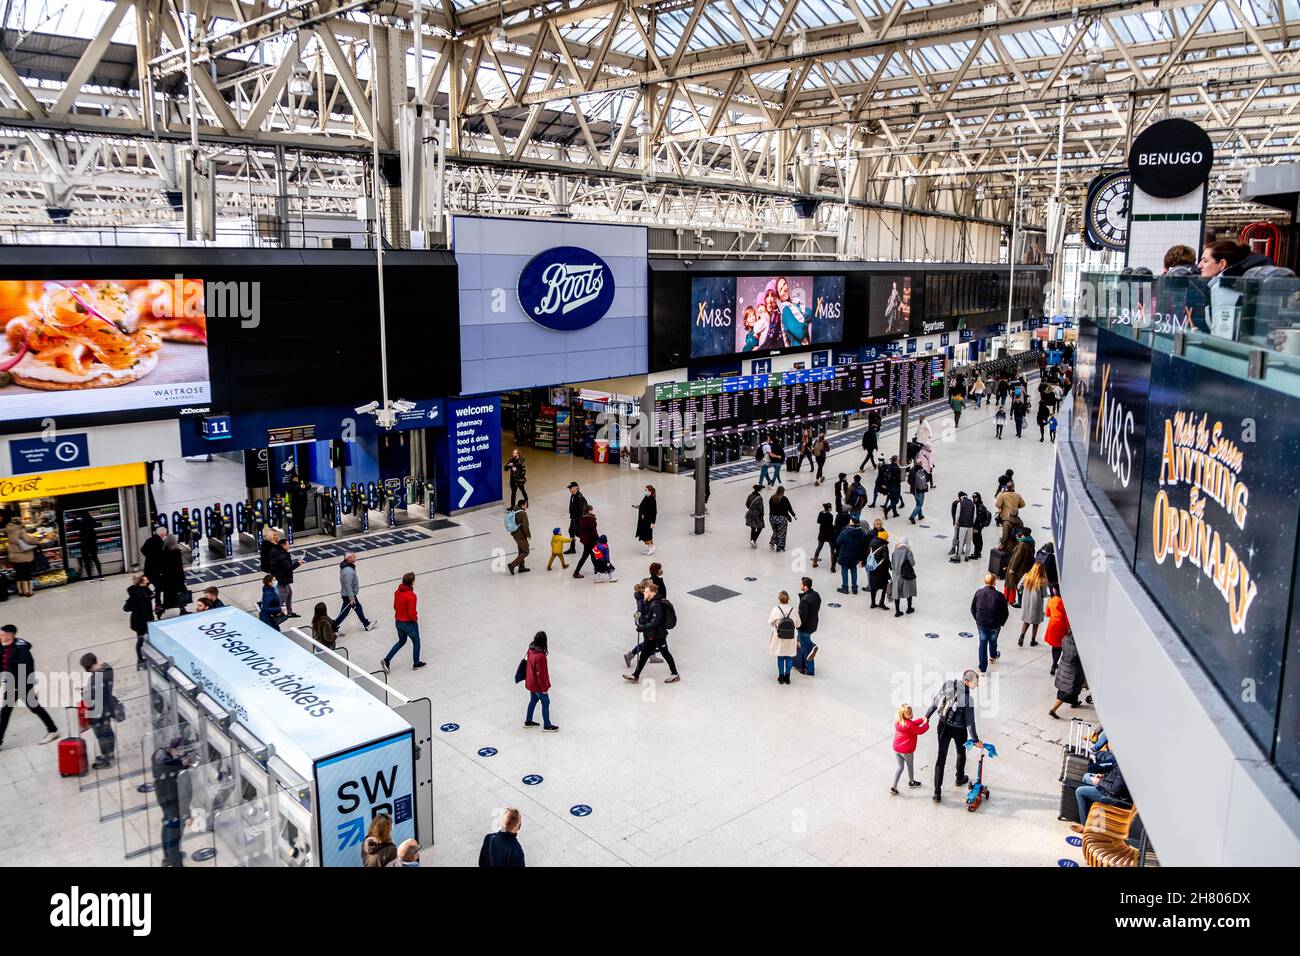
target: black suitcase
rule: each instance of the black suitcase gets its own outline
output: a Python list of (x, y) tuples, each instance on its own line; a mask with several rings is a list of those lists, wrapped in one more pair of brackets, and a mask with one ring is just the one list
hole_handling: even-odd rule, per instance
[(909, 440), (906, 446), (906, 455), (908, 462), (914, 459), (921, 449), (921, 443), (913, 440)]
[(787, 457), (786, 462), (786, 468), (788, 473), (797, 472), (800, 470), (800, 464), (801, 464), (799, 456), (795, 455)]
[(1062, 783), (1058, 814), (1058, 820), (1073, 823), (1081, 823), (1078, 817), (1078, 806), (1075, 792), (1080, 785), (1078, 781), (1072, 782), (1068, 780)]
[(999, 579), (1004, 579), (1006, 574), (1006, 570), (1009, 563), (1010, 555), (1007, 551), (999, 548), (990, 549), (989, 556), (988, 571), (993, 574)]

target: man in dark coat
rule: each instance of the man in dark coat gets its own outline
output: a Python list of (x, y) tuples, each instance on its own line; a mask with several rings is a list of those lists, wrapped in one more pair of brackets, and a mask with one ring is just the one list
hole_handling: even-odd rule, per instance
[(579, 527), (587, 502), (577, 482), (571, 481), (567, 486), (570, 493), (568, 535), (571, 540), (566, 553), (571, 554), (576, 553), (576, 544), (579, 539)]
[[(140, 552), (143, 558), (142, 573), (156, 584), (162, 580), (162, 553), (164, 549), (164, 541), (168, 534), (167, 528), (160, 526), (140, 548)], [(162, 610), (162, 593), (159, 587), (156, 596), (155, 607), (157, 612)]]
[(501, 830), (485, 835), (479, 857), (479, 867), (508, 868), (525, 868), (525, 855), (522, 847), (519, 843), (517, 835), (521, 825), (521, 814), (516, 808), (507, 808), (503, 813)]
[(990, 572), (984, 576), (984, 586), (976, 591), (971, 601), (971, 612), (976, 624), (979, 637), (978, 659), (980, 673), (987, 672), (989, 659), (996, 660), (1000, 657), (997, 647), (997, 642), (1001, 626), (1005, 625), (1009, 614), (1008, 603), (1005, 597), (996, 587), (997, 577)]
[(184, 737), (172, 737), (167, 745), (154, 751), (151, 761), (155, 796), (161, 810), (161, 844), (164, 858), (162, 865), (166, 867), (181, 867), (183, 855), (180, 848), (183, 827), (188, 815), (188, 801), (182, 799), (180, 774), (187, 768), (182, 755), (185, 744)]
[(814, 660), (819, 646), (813, 642), (812, 635), (817, 631), (821, 601), (820, 595), (814, 590), (812, 578), (806, 576), (801, 578), (798, 612), (800, 624), (797, 630), (798, 650), (793, 664), (794, 668), (806, 676), (814, 676), (815, 670)]
[(45, 726), (46, 734), (39, 742), (48, 743), (58, 740), (57, 728), (50, 716), (39, 704), (34, 685), (37, 677), (30, 643), (17, 637), (17, 628), (10, 623), (0, 628), (0, 684), (4, 684), (2, 694), (3, 704), (0, 708), (0, 747), (20, 692), (26, 706)]
[(287, 617), (292, 618), (301, 616), (292, 611), (292, 586), (295, 569), (302, 563), (293, 559), (289, 550), (288, 538), (281, 540), (270, 554), (270, 573), (275, 576), (281, 604)]

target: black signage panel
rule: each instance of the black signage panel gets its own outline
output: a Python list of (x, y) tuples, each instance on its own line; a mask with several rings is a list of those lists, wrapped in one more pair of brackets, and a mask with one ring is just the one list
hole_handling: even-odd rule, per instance
[(1155, 123), (1137, 136), (1129, 151), (1129, 171), (1134, 185), (1148, 195), (1163, 198), (1181, 197), (1201, 187), (1207, 182), (1213, 162), (1213, 146), (1207, 133), (1195, 124), (1185, 119), (1171, 118)]

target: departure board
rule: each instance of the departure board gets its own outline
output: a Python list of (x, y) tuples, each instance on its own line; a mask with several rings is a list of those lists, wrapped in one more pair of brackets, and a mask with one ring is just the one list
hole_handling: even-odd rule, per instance
[(872, 362), (754, 375), (657, 384), (653, 387), (655, 422), (659, 441), (679, 444), (685, 436), (698, 433), (719, 434), (759, 427), (821, 419), (840, 413), (922, 404), (942, 397), (946, 361), (941, 355), (877, 360)]

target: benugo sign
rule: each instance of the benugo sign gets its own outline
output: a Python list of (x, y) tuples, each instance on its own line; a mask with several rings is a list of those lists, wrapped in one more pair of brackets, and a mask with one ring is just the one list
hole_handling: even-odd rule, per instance
[(143, 484), (146, 480), (144, 463), (128, 464), (61, 471), (22, 476), (0, 478), (0, 502), (26, 500), (97, 491)]

